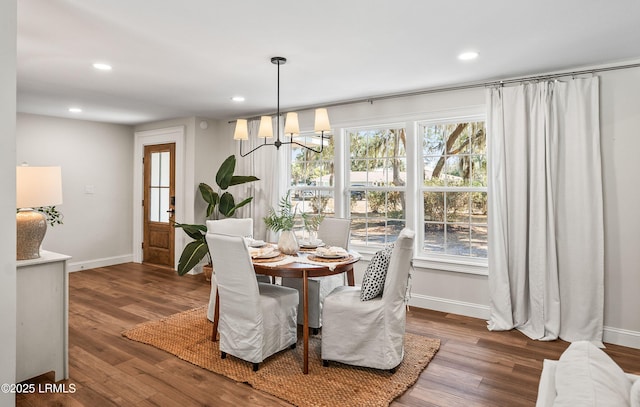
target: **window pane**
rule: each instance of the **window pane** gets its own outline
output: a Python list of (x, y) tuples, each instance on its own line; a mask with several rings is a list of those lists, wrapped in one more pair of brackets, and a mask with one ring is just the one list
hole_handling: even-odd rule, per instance
[(160, 188), (154, 187), (150, 187), (150, 207), (149, 220), (155, 222), (160, 222), (160, 215), (159, 217), (160, 210)]
[(160, 164), (158, 170), (159, 174), (160, 182), (159, 186), (169, 187), (170, 183), (170, 154), (167, 150), (167, 152), (163, 152), (159, 153), (160, 155)]
[(444, 221), (444, 192), (426, 192), (423, 194), (424, 198), (424, 221), (435, 221), (440, 222)]
[(451, 156), (446, 159), (445, 174), (446, 172), (446, 186), (469, 186), (470, 171), (469, 166), (469, 156)]
[(486, 155), (473, 155), (472, 158), (472, 186), (478, 186), (487, 187), (487, 162)]
[(449, 222), (462, 222), (469, 223), (470, 219), (470, 193), (466, 192), (446, 192), (446, 199), (447, 212), (446, 221)]
[(159, 169), (160, 167), (160, 159), (161, 161), (160, 153), (154, 152), (151, 154), (151, 158), (150, 177), (151, 175), (150, 184), (152, 186), (160, 186), (160, 173)]
[(429, 126), (424, 129), (423, 146), (423, 155), (427, 156), (432, 155), (441, 156), (444, 151), (444, 135), (442, 126)]
[(476, 257), (487, 258), (488, 250), (488, 230), (487, 226), (472, 226), (471, 231), (471, 256)]
[(163, 223), (169, 223), (169, 213), (167, 212), (169, 209), (169, 188), (160, 188), (159, 191), (160, 198), (159, 217), (159, 221)]
[(432, 252), (444, 252), (444, 224), (440, 223), (424, 223), (424, 250)]
[(426, 156), (423, 158), (424, 168), (423, 167), (424, 185), (427, 186), (441, 186), (445, 184), (444, 180), (445, 178), (444, 171), (442, 171), (444, 166), (444, 157), (436, 156)]
[(470, 256), (470, 230), (469, 226), (463, 225), (447, 225), (445, 243), (445, 253), (451, 255)]
[(486, 225), (488, 221), (487, 216), (488, 211), (487, 202), (487, 192), (473, 192), (471, 195), (472, 202), (471, 203), (472, 214), (471, 215), (471, 222), (477, 224), (484, 224)]
[[(291, 145), (291, 173), (290, 186), (319, 186), (328, 187), (334, 185), (334, 145), (333, 138), (324, 140), (324, 146), (322, 152), (318, 153), (295, 144)], [(316, 150), (320, 149), (320, 137), (312, 133), (307, 133), (295, 138), (293, 140)]]

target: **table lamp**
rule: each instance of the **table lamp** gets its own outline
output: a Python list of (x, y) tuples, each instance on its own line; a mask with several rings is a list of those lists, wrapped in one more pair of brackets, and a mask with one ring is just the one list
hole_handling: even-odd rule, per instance
[(18, 209), (17, 216), (17, 260), (35, 259), (40, 257), (40, 247), (46, 232), (47, 221), (45, 216), (33, 208), (58, 205), (62, 203), (61, 167), (40, 167), (18, 166), (16, 170), (16, 205)]

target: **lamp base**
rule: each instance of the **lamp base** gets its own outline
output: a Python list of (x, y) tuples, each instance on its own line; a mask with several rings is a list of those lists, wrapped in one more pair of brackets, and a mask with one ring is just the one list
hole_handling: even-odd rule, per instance
[(17, 222), (17, 260), (35, 259), (40, 257), (39, 253), (41, 244), (45, 235), (47, 226), (46, 217), (42, 214), (30, 208), (25, 208), (18, 211), (16, 216)]

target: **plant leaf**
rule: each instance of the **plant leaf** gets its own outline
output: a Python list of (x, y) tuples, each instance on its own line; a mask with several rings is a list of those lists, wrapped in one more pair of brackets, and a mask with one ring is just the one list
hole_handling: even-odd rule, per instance
[(212, 188), (208, 184), (204, 183), (199, 183), (199, 189), (201, 194), (203, 198), (208, 204), (206, 212), (206, 217), (209, 218), (214, 211), (216, 206), (217, 206), (219, 201), (219, 197), (218, 193), (214, 192)]
[(236, 205), (235, 204), (235, 208), (236, 210), (246, 205), (252, 201), (253, 199), (253, 197), (248, 197), (250, 198), (247, 198)]
[(232, 176), (230, 183), (230, 186), (242, 184), (250, 182), (258, 181), (260, 179), (254, 176)]
[(194, 241), (186, 245), (179, 260), (177, 273), (181, 276), (185, 274), (195, 267), (208, 253), (208, 247), (206, 242), (203, 238), (202, 240)]
[(236, 159), (235, 155), (231, 155), (222, 163), (216, 175), (216, 182), (220, 189), (225, 190), (230, 186), (236, 164)]
[(235, 204), (233, 196), (229, 192), (225, 192), (220, 198), (219, 209), (220, 213), (227, 217), (231, 217), (235, 211)]
[(207, 231), (207, 227), (205, 225), (189, 224), (181, 224), (176, 222), (174, 225), (175, 228), (182, 228), (188, 236), (195, 240), (203, 240)]

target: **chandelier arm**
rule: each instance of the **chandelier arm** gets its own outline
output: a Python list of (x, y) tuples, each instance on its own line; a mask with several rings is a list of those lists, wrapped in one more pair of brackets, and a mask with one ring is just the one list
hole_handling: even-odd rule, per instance
[(275, 143), (269, 143), (267, 144), (265, 139), (265, 143), (259, 145), (247, 152), (243, 154), (242, 149), (243, 142), (241, 140), (240, 143), (240, 155), (241, 157), (245, 157), (250, 154), (262, 147), (265, 146), (275, 146)]
[(316, 153), (320, 153), (323, 151), (323, 147), (322, 143), (321, 146), (319, 150), (314, 149), (306, 145), (300, 143), (296, 141), (290, 141), (292, 142), (282, 143), (285, 144), (294, 144), (299, 146)]

